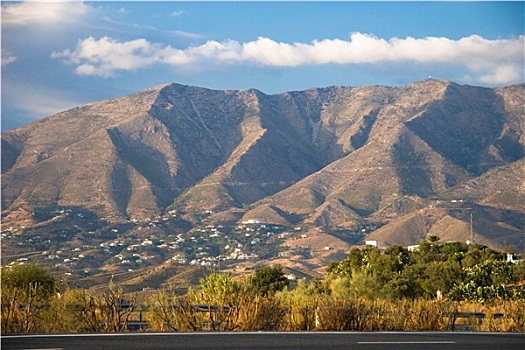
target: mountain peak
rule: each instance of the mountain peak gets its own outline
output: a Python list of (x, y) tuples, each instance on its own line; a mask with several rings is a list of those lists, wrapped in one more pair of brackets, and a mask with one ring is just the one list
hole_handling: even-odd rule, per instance
[(398, 88), (372, 86), (355, 88), (331, 87), (267, 95), (255, 89), (235, 90), (215, 90), (172, 83), (157, 86), (131, 95), (81, 106), (32, 123), (22, 128), (2, 133), (2, 214), (8, 225), (18, 225), (22, 211), (27, 213), (23, 226), (30, 227), (43, 223), (32, 214), (64, 207), (82, 208), (105, 220), (127, 220), (149, 218), (172, 209), (184, 214), (188, 223), (196, 226), (206, 213), (235, 211), (270, 222), (316, 225), (335, 230), (370, 221), (386, 224), (439, 198), (447, 198), (452, 191), (483, 176), (489, 189), (479, 198), (468, 191), (470, 200), (482, 202), (489, 199), (492, 205), (522, 213), (511, 196), (497, 201), (495, 176), (506, 176), (497, 193), (511, 193), (517, 179), (510, 166), (523, 158), (523, 132), (520, 127), (525, 86), (521, 84), (506, 88), (490, 89), (459, 85), (445, 80), (428, 79)]

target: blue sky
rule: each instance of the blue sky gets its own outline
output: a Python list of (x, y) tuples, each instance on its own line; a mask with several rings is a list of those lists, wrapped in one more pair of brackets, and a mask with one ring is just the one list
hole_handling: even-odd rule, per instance
[(42, 117), (85, 103), (125, 95), (160, 84), (173, 82), (216, 89), (233, 89), (256, 88), (268, 94), (336, 85), (348, 86), (379, 85), (399, 86), (431, 77), (450, 80), (464, 84), (492, 87), (524, 82), (524, 2), (180, 2), (54, 2), (2, 2), (2, 130), (8, 130)]

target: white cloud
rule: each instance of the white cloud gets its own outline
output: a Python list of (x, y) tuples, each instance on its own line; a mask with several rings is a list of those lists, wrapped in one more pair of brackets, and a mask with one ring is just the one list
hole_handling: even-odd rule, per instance
[[(516, 81), (524, 81), (524, 73), (523, 69), (517, 66), (511, 65), (503, 65), (494, 68), (490, 73), (486, 75), (482, 75), (479, 79), (481, 82), (490, 85), (501, 85)], [(515, 79), (518, 77), (520, 79)]]
[(11, 63), (15, 62), (17, 59), (17, 57), (13, 55), (10, 51), (7, 50), (2, 48), (1, 53), (1, 66), (4, 67)]
[(167, 34), (169, 34), (176, 38), (181, 38), (185, 39), (198, 40), (202, 39), (202, 35), (194, 33), (177, 30), (173, 30), (175, 31), (168, 31)]
[(81, 16), (89, 12), (90, 7), (79, 1), (58, 1), (60, 2), (47, 1), (43, 2), (39, 1), (28, 1), (24, 2), (2, 3), (2, 25), (12, 26), (13, 25), (26, 25), (36, 23), (48, 24), (57, 23), (71, 23), (75, 21)]
[(178, 11), (174, 11), (169, 15), (172, 17), (178, 17), (183, 15), (186, 14), (186, 11), (180, 10), (176, 10)]
[(165, 61), (165, 56), (175, 57), (176, 52), (170, 47), (162, 47), (158, 44), (151, 44), (146, 39), (141, 39), (125, 42), (120, 42), (114, 39), (107, 37), (103, 37), (97, 41), (94, 37), (90, 37), (79, 42), (76, 49), (72, 52), (68, 49), (58, 52), (52, 52), (51, 58), (64, 58), (70, 63), (77, 65), (76, 72), (80, 75), (95, 75), (105, 77), (112, 76), (115, 71), (131, 71), (149, 66), (156, 63)]
[(298, 43), (290, 44), (276, 42), (267, 38), (261, 38), (244, 44), (239, 58), (266, 65), (275, 66), (296, 66), (308, 64), (352, 64), (409, 61), (421, 63), (439, 63), (464, 64), (470, 69), (485, 69), (489, 67), (494, 67), (496, 63), (502, 63), (523, 64), (523, 50), (524, 36), (511, 40), (488, 40), (475, 35), (455, 41), (447, 38), (430, 37), (421, 39), (417, 39), (409, 37), (404, 39), (394, 38), (387, 40), (359, 33), (353, 33), (348, 41), (327, 39), (320, 41), (315, 41), (311, 44)]
[(469, 70), (481, 82), (492, 84), (513, 82), (523, 77), (523, 60), (524, 36), (513, 39), (490, 40), (474, 35), (456, 40), (439, 37), (429, 37), (420, 39), (409, 37), (403, 39), (395, 38), (388, 40), (360, 33), (353, 33), (349, 40), (327, 39), (310, 43), (284, 43), (261, 37), (256, 40), (244, 43), (231, 40), (222, 42), (209, 41), (199, 46), (191, 46), (184, 49), (177, 49), (167, 45), (151, 43), (144, 39), (123, 42), (107, 37), (97, 39), (90, 37), (79, 42), (74, 51), (67, 50), (52, 53), (53, 58), (64, 58), (67, 62), (77, 65), (76, 73), (86, 75), (110, 76), (119, 71), (129, 71), (148, 67), (158, 63), (186, 69), (199, 70), (211, 69), (221, 64), (244, 64), (275, 67), (295, 67), (307, 65), (344, 64), (417, 63), (423, 64), (446, 66), (461, 66)]

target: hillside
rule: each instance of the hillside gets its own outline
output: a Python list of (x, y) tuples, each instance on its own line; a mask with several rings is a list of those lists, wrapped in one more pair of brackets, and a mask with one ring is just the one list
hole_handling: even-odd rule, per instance
[[(446, 240), (465, 240), (475, 236), (475, 242), (495, 247), (522, 251), (525, 244), (524, 228), (524, 84), (495, 89), (467, 86), (439, 80), (427, 80), (400, 87), (330, 87), (268, 95), (256, 90), (223, 91), (173, 84), (163, 85), (120, 98), (87, 104), (34, 122), (12, 131), (2, 132), (2, 251), (7, 261), (55, 256), (64, 270), (91, 275), (152, 267), (174, 261), (183, 265), (195, 260), (202, 265), (238, 253), (233, 265), (240, 269), (265, 261), (276, 261), (302, 271), (317, 270), (365, 239), (377, 240), (382, 247), (394, 244), (411, 245), (431, 234)], [(128, 259), (124, 253), (132, 245), (139, 245), (134, 259)], [(77, 250), (91, 254), (92, 262), (79, 261)], [(76, 265), (64, 264), (63, 259), (75, 259)], [(192, 236), (195, 246), (187, 245)]]

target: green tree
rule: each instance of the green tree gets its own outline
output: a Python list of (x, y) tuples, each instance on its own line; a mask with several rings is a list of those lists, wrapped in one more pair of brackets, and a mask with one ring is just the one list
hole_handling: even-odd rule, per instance
[(517, 264), (516, 265), (514, 269), (514, 281), (516, 282), (525, 281), (525, 261), (522, 261)]
[(462, 262), (463, 267), (471, 267), (477, 264), (483, 263), (488, 260), (503, 260), (503, 254), (497, 252), (485, 246), (479, 245), (471, 245), (465, 255), (465, 257)]
[(401, 273), (410, 261), (408, 250), (400, 246), (393, 246), (388, 248), (385, 252), (375, 259), (372, 266), (374, 275), (376, 276), (379, 282), (385, 284), (394, 277), (392, 276), (398, 275)]
[(284, 289), (289, 287), (289, 280), (285, 277), (282, 266), (278, 265), (274, 266), (267, 266), (256, 270), (254, 275), (249, 276), (247, 280), (247, 288), (254, 294), (263, 296), (272, 295), (276, 292)]
[(461, 282), (463, 273), (460, 265), (458, 262), (448, 261), (438, 261), (436, 262), (432, 262), (426, 265), (424, 276), (427, 276), (421, 283), (421, 288), (425, 291), (424, 296), (429, 297), (435, 297), (438, 290), (439, 291), (444, 294), (448, 293), (453, 286)]
[[(419, 248), (415, 251), (413, 255), (415, 260), (417, 260), (417, 263), (426, 264), (435, 261), (441, 261), (446, 260), (442, 253), (442, 245), (436, 242), (432, 238), (429, 240), (424, 240), (420, 241)], [(429, 237), (435, 237), (434, 235)]]
[(48, 307), (50, 299), (55, 295), (55, 279), (47, 270), (36, 265), (20, 265), (10, 268), (3, 268), (1, 278), (2, 286), (1, 290), (2, 302), (2, 308), (1, 312), (2, 322), (2, 333), (25, 333), (41, 331), (42, 327), (42, 319), (44, 311)]
[(380, 284), (373, 274), (371, 269), (364, 268), (358, 271), (354, 271), (350, 283), (350, 294), (353, 296), (363, 297), (372, 300), (378, 298), (383, 297), (385, 293), (384, 286)]
[(225, 274), (213, 273), (208, 276), (200, 280), (200, 291), (190, 290), (190, 297), (197, 302), (197, 304), (203, 303), (207, 309), (208, 313), (210, 327), (214, 330), (233, 330), (237, 325), (237, 321), (239, 317), (239, 312), (241, 301), (241, 296), (243, 291), (242, 284), (238, 281), (233, 279), (231, 274)]
[(469, 246), (465, 243), (461, 242), (447, 242), (442, 245), (442, 250), (446, 257), (448, 261), (450, 261), (461, 262), (464, 258)]
[(36, 287), (43, 298), (48, 298), (55, 293), (55, 278), (46, 269), (34, 264), (30, 264), (28, 265), (18, 265), (11, 268), (3, 268), (1, 280), (2, 282), (2, 288), (15, 288), (26, 289), (32, 286)]

